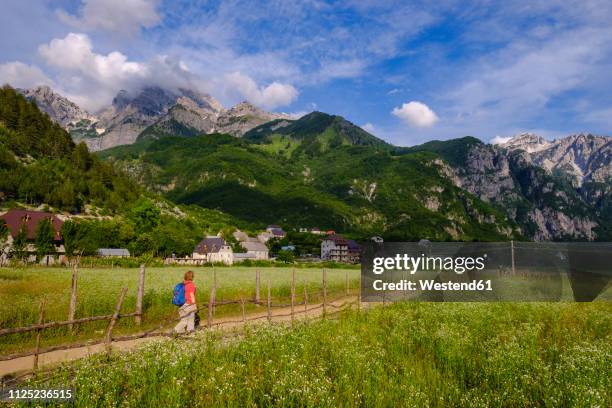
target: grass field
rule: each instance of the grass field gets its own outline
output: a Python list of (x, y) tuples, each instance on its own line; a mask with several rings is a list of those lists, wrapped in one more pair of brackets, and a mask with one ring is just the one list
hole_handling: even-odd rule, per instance
[(360, 312), (348, 312), (336, 320), (302, 323), (293, 328), (277, 325), (254, 329), (242, 339), (231, 342), (215, 341), (214, 335), (204, 333), (191, 340), (178, 340), (150, 344), (135, 352), (116, 355), (109, 360), (103, 356), (93, 357), (64, 368), (49, 381), (35, 378), (29, 386), (72, 386), (76, 389), (76, 406), (88, 407), (105, 406), (219, 406), (236, 407), (269, 406), (332, 407), (417, 407), (424, 406), (509, 407), (612, 406), (612, 334), (612, 304), (608, 302), (584, 303), (445, 303), (401, 303)]
[[(37, 323), (39, 303), (45, 301), (46, 321), (67, 320), (71, 282), (71, 270), (60, 268), (37, 268), (0, 268), (0, 328), (25, 326)], [(128, 293), (122, 311), (126, 313), (133, 312), (135, 307), (139, 272), (138, 268), (91, 269), (81, 268), (78, 275), (77, 317), (112, 314), (121, 288), (127, 285)], [(140, 330), (158, 325), (162, 321), (176, 317), (176, 307), (171, 304), (172, 290), (175, 284), (181, 281), (183, 274), (189, 267), (162, 267), (146, 269), (144, 305), (144, 325)], [(242, 295), (245, 299), (254, 298), (256, 268), (234, 267), (230, 268), (190, 267), (195, 273), (195, 281), (198, 288), (198, 301), (201, 305), (208, 300), (215, 273), (217, 278), (217, 300), (237, 300)], [(68, 335), (66, 327), (44, 331), (42, 347), (59, 343), (101, 337), (108, 322), (83, 323), (75, 333)], [(291, 277), (291, 268), (261, 268), (261, 295), (263, 300), (267, 293), (267, 281), (270, 280), (275, 304), (280, 300), (286, 302), (290, 295)], [(313, 293), (321, 289), (322, 271), (314, 268), (296, 268), (297, 301), (301, 301), (304, 285), (310, 293), (309, 302), (316, 302), (320, 297)], [(359, 284), (359, 269), (327, 269), (328, 291), (337, 293), (344, 290), (347, 270), (349, 274), (350, 286), (356, 292)], [(25, 351), (34, 346), (34, 333), (0, 337), (0, 354)], [(118, 334), (136, 330), (131, 319), (121, 320), (116, 328)], [(239, 313), (239, 306), (222, 306), (215, 309), (216, 315)]]

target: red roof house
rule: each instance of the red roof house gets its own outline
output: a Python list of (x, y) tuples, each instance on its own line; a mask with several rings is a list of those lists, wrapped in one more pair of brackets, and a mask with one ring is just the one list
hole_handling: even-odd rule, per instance
[(12, 209), (0, 217), (0, 219), (8, 228), (12, 237), (15, 238), (19, 232), (20, 229), (25, 226), (28, 240), (34, 240), (36, 237), (36, 231), (38, 223), (42, 220), (51, 219), (52, 225), (55, 232), (55, 241), (62, 241), (61, 230), (63, 221), (53, 214), (47, 212), (24, 210), (16, 209)]

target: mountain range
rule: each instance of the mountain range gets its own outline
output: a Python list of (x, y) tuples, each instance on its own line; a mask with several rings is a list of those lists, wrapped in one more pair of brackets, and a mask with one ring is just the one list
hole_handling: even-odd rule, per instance
[(51, 119), (63, 126), (72, 136), (75, 141), (84, 141), (93, 152), (120, 145), (132, 144), (140, 137), (157, 137), (167, 135), (191, 136), (200, 134), (223, 133), (240, 136), (252, 128), (275, 119), (290, 118), (284, 114), (266, 112), (245, 101), (229, 109), (225, 109), (218, 101), (208, 94), (185, 89), (169, 90), (151, 86), (134, 93), (123, 90), (117, 94), (110, 105), (94, 115), (79, 107), (73, 102), (46, 86), (40, 86), (32, 89), (20, 90), (25, 97), (36, 102), (40, 109), (49, 115)]
[(171, 91), (151, 86), (133, 95), (120, 91), (111, 106), (93, 116), (48, 88), (20, 91), (69, 131), (75, 141), (83, 140), (104, 159), (125, 171), (146, 188), (175, 202), (220, 210), (239, 220), (255, 224), (280, 223), (289, 227), (316, 226), (350, 232), (364, 237), (374, 233), (395, 240), (433, 239), (438, 240), (502, 240), (511, 238), (541, 240), (612, 240), (612, 138), (583, 133), (550, 141), (533, 134), (521, 134), (500, 145), (487, 144), (473, 137), (431, 142), (411, 147), (395, 147), (339, 116), (314, 112), (297, 119), (281, 114), (265, 112), (245, 101), (228, 110), (209, 95), (182, 89)]

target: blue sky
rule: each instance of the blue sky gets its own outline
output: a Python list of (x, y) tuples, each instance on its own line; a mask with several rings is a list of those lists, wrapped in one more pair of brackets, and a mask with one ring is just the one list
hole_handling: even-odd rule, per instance
[(420, 2), (398, 1), (205, 1), (93, 0), (43, 1), (4, 0), (0, 6), (0, 81), (24, 88), (46, 83), (93, 112), (109, 104), (118, 89), (134, 90), (153, 83), (169, 87), (189, 87), (208, 92), (228, 107), (245, 98), (266, 109), (298, 114), (318, 110), (343, 116), (378, 136), (398, 145), (412, 145), (433, 139), (447, 139), (471, 134), (486, 141), (528, 131), (552, 138), (582, 131), (609, 135), (612, 121), (612, 2), (606, 0), (564, 1), (454, 1)]

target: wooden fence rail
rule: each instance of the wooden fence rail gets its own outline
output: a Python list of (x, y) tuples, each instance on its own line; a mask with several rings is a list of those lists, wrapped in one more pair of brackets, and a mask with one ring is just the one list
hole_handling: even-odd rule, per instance
[[(0, 356), (0, 361), (27, 356), (34, 356), (33, 365), (33, 371), (38, 370), (39, 360), (39, 355), (47, 352), (103, 343), (110, 353), (112, 342), (121, 339), (133, 339), (169, 334), (164, 332), (156, 332), (159, 328), (154, 328), (143, 333), (117, 338), (113, 338), (113, 330), (120, 318), (135, 317), (134, 323), (138, 326), (142, 324), (145, 274), (145, 265), (140, 266), (139, 282), (136, 301), (135, 312), (122, 314), (121, 311), (128, 289), (127, 287), (122, 288), (113, 314), (79, 318), (75, 318), (77, 302), (77, 289), (78, 263), (73, 265), (68, 319), (64, 321), (45, 322), (45, 305), (40, 303), (38, 324), (22, 327), (0, 329), (0, 336), (32, 332), (36, 332), (36, 340), (34, 352), (21, 353), (5, 356)], [(345, 305), (335, 305), (328, 300), (327, 271), (323, 267), (321, 289), (313, 292), (317, 296), (322, 295), (322, 304), (309, 308), (309, 294), (306, 283), (303, 288), (303, 302), (296, 302), (296, 271), (292, 268), (290, 302), (285, 304), (280, 302), (273, 304), (271, 292), (271, 281), (267, 279), (267, 298), (262, 302), (260, 291), (261, 278), (259, 269), (256, 270), (256, 291), (253, 299), (245, 299), (241, 295), (239, 300), (220, 301), (216, 300), (216, 271), (214, 271), (214, 281), (207, 304), (199, 309), (207, 308), (207, 318), (206, 327), (210, 329), (216, 326), (241, 323), (245, 325), (251, 321), (266, 319), (271, 322), (273, 318), (282, 317), (290, 317), (293, 325), (296, 314), (303, 314), (307, 317), (310, 311), (322, 309), (322, 317), (326, 318), (328, 305), (337, 309)], [(96, 343), (87, 342), (56, 346), (41, 349), (41, 338), (45, 330), (59, 327), (68, 326), (70, 333), (74, 333), (74, 327), (80, 324), (95, 321), (109, 321), (104, 338)], [(241, 319), (236, 321), (228, 321), (214, 322), (215, 308), (227, 305), (240, 305)], [(257, 306), (266, 305), (266, 314), (259, 316), (247, 318), (245, 307), (246, 302)], [(349, 295), (349, 285), (348, 272), (346, 272), (345, 285), (341, 298)], [(290, 308), (290, 313), (282, 314), (272, 314), (272, 308)], [(181, 317), (170, 319), (160, 324), (159, 330), (170, 323), (178, 321)], [(296, 306), (304, 305), (303, 310), (296, 311)], [(357, 308), (361, 308), (357, 300)]]

